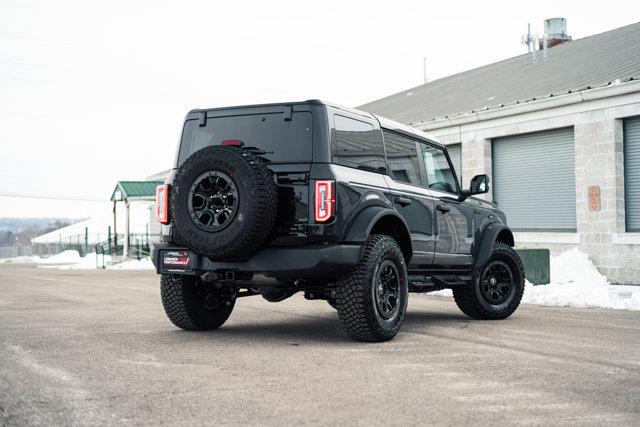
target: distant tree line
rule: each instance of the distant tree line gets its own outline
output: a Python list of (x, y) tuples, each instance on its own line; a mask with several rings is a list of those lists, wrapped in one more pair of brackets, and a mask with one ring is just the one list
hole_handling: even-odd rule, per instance
[[(12, 229), (7, 230), (6, 228), (0, 231), (0, 244), (30, 244), (30, 239), (72, 224), (74, 221), (66, 219), (54, 219), (47, 221), (30, 221), (26, 219), (22, 221), (17, 221), (22, 223), (21, 226), (11, 227)], [(14, 224), (16, 221), (12, 221)]]

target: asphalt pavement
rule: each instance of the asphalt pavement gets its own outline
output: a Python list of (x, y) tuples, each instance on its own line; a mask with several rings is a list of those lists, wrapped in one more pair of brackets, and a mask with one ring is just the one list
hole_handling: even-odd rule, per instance
[(258, 425), (337, 424), (378, 425), (597, 424), (640, 425), (640, 312), (539, 307), (525, 304), (509, 319), (502, 321), (475, 321), (463, 316), (450, 298), (411, 294), (404, 328), (392, 342), (368, 345), (351, 341), (342, 333), (336, 313), (325, 301), (306, 301), (300, 294), (280, 303), (269, 303), (258, 297), (240, 298), (228, 322), (218, 331), (199, 333), (177, 330), (165, 317), (159, 298), (159, 279), (153, 271), (55, 270), (28, 265), (0, 264), (0, 425), (175, 424), (247, 424)]

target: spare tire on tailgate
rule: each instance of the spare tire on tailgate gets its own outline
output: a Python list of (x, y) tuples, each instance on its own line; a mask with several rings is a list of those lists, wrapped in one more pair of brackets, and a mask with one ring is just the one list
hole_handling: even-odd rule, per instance
[(236, 147), (208, 146), (194, 153), (181, 165), (177, 172), (172, 186), (170, 207), (173, 226), (189, 248), (213, 259), (240, 259), (253, 255), (269, 236), (273, 228), (277, 211), (277, 191), (272, 174), (260, 158), (249, 151)]

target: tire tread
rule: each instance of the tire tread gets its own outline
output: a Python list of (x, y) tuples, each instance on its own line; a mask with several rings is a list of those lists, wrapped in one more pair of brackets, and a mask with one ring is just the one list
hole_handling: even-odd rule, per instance
[[(351, 272), (339, 279), (337, 283), (336, 296), (337, 309), (340, 321), (347, 334), (358, 341), (371, 342), (379, 342), (391, 340), (396, 334), (404, 317), (404, 308), (399, 316), (403, 316), (394, 331), (386, 330), (379, 325), (374, 307), (371, 300), (371, 291), (370, 284), (372, 271), (378, 256), (386, 247), (390, 247), (399, 259), (404, 259), (401, 251), (396, 241), (391, 237), (384, 235), (373, 235), (362, 246), (359, 263)], [(404, 274), (406, 282), (406, 265)]]
[(485, 266), (478, 267), (474, 270), (472, 282), (467, 286), (453, 288), (453, 294), (456, 304), (463, 313), (472, 318), (480, 320), (498, 320), (507, 318), (517, 309), (523, 296), (524, 290), (524, 268), (521, 259), (512, 247), (502, 242), (495, 242), (492, 253), (492, 260), (496, 255), (507, 257), (516, 264), (521, 280), (517, 293), (512, 302), (506, 310), (501, 312), (493, 312), (489, 311), (482, 306), (478, 300), (475, 287)]
[(176, 275), (161, 275), (161, 298), (163, 307), (168, 318), (174, 325), (182, 329), (193, 331), (200, 331), (216, 329), (224, 324), (232, 312), (233, 304), (222, 306), (218, 309), (208, 312), (206, 316), (202, 316), (198, 311), (194, 305), (198, 302), (189, 294), (190, 290), (186, 287), (193, 285), (185, 282), (184, 276)]

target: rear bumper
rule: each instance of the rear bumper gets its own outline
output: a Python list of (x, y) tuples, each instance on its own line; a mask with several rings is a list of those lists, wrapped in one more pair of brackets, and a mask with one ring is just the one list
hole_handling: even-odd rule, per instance
[[(334, 244), (330, 245), (309, 245), (298, 247), (268, 247), (261, 250), (251, 258), (242, 262), (227, 262), (213, 261), (186, 248), (165, 244), (154, 247), (152, 260), (159, 274), (186, 274), (197, 275), (208, 271), (217, 272), (224, 272), (228, 271), (245, 272), (288, 278), (321, 278), (336, 277), (347, 273), (358, 263), (360, 251), (360, 245)], [(163, 269), (162, 258), (164, 251), (174, 252), (179, 251), (188, 251), (192, 259), (190, 271), (180, 271)]]

